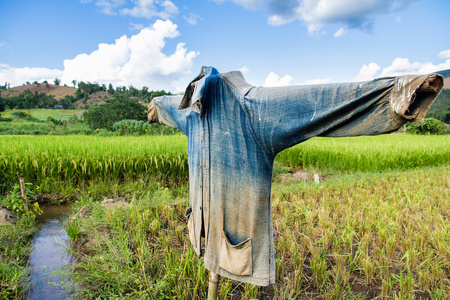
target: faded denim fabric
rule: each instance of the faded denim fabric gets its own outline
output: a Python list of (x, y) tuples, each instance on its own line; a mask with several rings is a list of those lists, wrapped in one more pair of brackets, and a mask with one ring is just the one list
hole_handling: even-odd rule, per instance
[(327, 136), (332, 137), (382, 134), (394, 131), (407, 121), (420, 121), (443, 86), (443, 79), (439, 75), (409, 76), (383, 78), (367, 82), (267, 88), (253, 86), (247, 83), (240, 72), (220, 73), (212, 67), (203, 67), (201, 73), (188, 87), (184, 96), (165, 96), (156, 98), (150, 106), (149, 119), (157, 117), (160, 122), (176, 127), (188, 137), (189, 176), (190, 184), (190, 208), (187, 213), (189, 233), (193, 247), (198, 255), (202, 255), (201, 236), (205, 236), (205, 265), (207, 269), (227, 278), (259, 285), (267, 285), (275, 282), (275, 263), (272, 218), (271, 185), (273, 162), (276, 154), (285, 149), (315, 136)]

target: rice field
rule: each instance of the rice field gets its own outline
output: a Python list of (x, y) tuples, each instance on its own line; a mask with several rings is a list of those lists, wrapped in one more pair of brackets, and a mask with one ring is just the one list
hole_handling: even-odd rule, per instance
[[(147, 176), (178, 183), (187, 181), (188, 175), (187, 138), (180, 135), (173, 136), (107, 137), (76, 135), (77, 136), (2, 136), (0, 147), (0, 192), (4, 192), (22, 175), (27, 181), (37, 185), (50, 181), (64, 182), (76, 185), (82, 182), (94, 180), (112, 180), (117, 181), (132, 180), (142, 176)], [(384, 136), (333, 139), (329, 138), (314, 138), (306, 142), (281, 152), (275, 160), (283, 165), (304, 170), (317, 170), (323, 173), (330, 173), (361, 171), (378, 172), (389, 170), (405, 170), (424, 167), (450, 164), (450, 136), (441, 136), (386, 135)]]
[(450, 164), (450, 135), (437, 135), (407, 135), (395, 134), (391, 135), (369, 136), (345, 138), (314, 138), (306, 142), (290, 148), (278, 154), (277, 159), (281, 163), (290, 167), (333, 172), (372, 171), (382, 172), (389, 170), (405, 170), (419, 168), (427, 166), (436, 166)]
[[(273, 191), (273, 214), (276, 266), (276, 283), (268, 287), (260, 287), (221, 278), (219, 285), (219, 299), (447, 299), (450, 292), (450, 255), (449, 186), (450, 166), (408, 171), (365, 174), (336, 176), (319, 185), (309, 181), (293, 180), (287, 183), (275, 179)], [(203, 259), (196, 256), (189, 241), (184, 213), (188, 203), (188, 192), (152, 186), (147, 196), (129, 195), (132, 204), (126, 209), (105, 209), (88, 194), (75, 202), (75, 210), (83, 206), (89, 207), (86, 216), (68, 223), (68, 227), (74, 240), (78, 260), (73, 269), (79, 299), (93, 298), (106, 299), (206, 299), (208, 284), (208, 272), (203, 265)]]
[[(275, 160), (282, 172), (275, 172), (273, 183), (273, 216), (276, 257), (276, 284), (268, 287), (258, 287), (221, 278), (219, 299), (449, 299), (450, 289), (450, 164), (450, 138), (445, 136), (384, 135), (386, 136), (330, 139), (315, 138), (280, 153)], [(36, 188), (70, 185), (76, 187), (77, 201), (73, 203), (74, 211), (83, 206), (88, 206), (87, 216), (67, 222), (67, 229), (74, 242), (77, 262), (72, 269), (78, 298), (121, 299), (204, 299), (207, 293), (208, 271), (204, 268), (202, 259), (197, 258), (189, 242), (184, 214), (188, 204), (188, 165), (186, 136), (107, 137), (93, 136), (2, 136), (0, 146), (0, 186), (3, 194), (21, 175)], [(107, 210), (99, 205), (98, 199), (121, 196), (132, 203), (127, 209)], [(320, 185), (308, 180), (300, 180), (292, 175), (294, 168), (327, 175)]]
[(290, 184), (275, 184), (273, 210), (276, 239), (278, 278), (282, 283), (283, 298), (287, 299), (298, 293), (321, 299), (447, 299), (450, 294), (450, 197), (450, 166), (425, 168), (419, 170), (373, 174), (344, 175), (330, 180), (321, 186)]
[(171, 180), (175, 182), (187, 181), (188, 172), (187, 143), (185, 137), (181, 136), (106, 137), (86, 136), (79, 135), (75, 136), (2, 136), (0, 148), (0, 173), (2, 192), (21, 175), (27, 181), (37, 185), (41, 185), (49, 180), (54, 181), (75, 184), (86, 181), (97, 180), (132, 180), (144, 175), (158, 177), (162, 180)]

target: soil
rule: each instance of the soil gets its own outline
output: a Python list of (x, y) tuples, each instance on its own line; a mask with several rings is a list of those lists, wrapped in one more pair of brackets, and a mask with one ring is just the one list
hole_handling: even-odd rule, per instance
[(59, 86), (51, 84), (40, 83), (36, 84), (34, 83), (32, 84), (28, 84), (11, 88), (5, 91), (2, 91), (2, 97), (8, 97), (17, 96), (21, 93), (25, 92), (26, 90), (30, 90), (33, 94), (36, 92), (38, 93), (43, 92), (46, 94), (54, 95), (56, 100), (62, 99), (67, 95), (71, 96), (75, 96), (76, 88), (67, 86)]
[(446, 89), (450, 89), (450, 77), (446, 78), (444, 78), (444, 83), (443, 88)]
[(95, 237), (96, 236), (107, 236), (111, 230), (107, 227), (100, 227), (96, 229), (98, 235), (88, 235), (84, 233), (79, 235), (75, 241), (72, 241), (71, 248), (75, 257), (78, 258), (84, 256), (89, 256), (94, 254), (96, 246), (98, 242)]
[(53, 193), (49, 194), (35, 194), (29, 198), (32, 203), (36, 202), (40, 204), (63, 204), (67, 203), (72, 202), (78, 198), (79, 194), (65, 195), (60, 194), (56, 193)]
[[(314, 181), (314, 174), (306, 172), (305, 171), (300, 169), (301, 170), (296, 170), (291, 173), (285, 174), (278, 174), (276, 179), (280, 180), (283, 183), (288, 183), (292, 181)], [(319, 176), (319, 181), (321, 182), (332, 176), (333, 175), (328, 175), (318, 174)]]
[[(36, 92), (38, 93), (43, 92), (46, 94), (54, 95), (56, 100), (62, 99), (67, 95), (76, 97), (75, 95), (77, 88), (66, 86), (59, 86), (51, 84), (37, 83), (39, 84), (34, 83), (32, 84), (26, 84), (19, 86), (13, 87), (5, 91), (2, 91), (2, 96), (5, 97), (19, 96), (19, 94), (29, 90), (34, 94)], [(83, 107), (86, 105), (103, 104), (109, 99), (113, 96), (105, 91), (101, 91), (91, 94), (85, 103), (83, 103), (84, 99), (77, 100), (74, 104), (75, 107)], [(142, 105), (147, 106), (147, 102), (139, 101)]]

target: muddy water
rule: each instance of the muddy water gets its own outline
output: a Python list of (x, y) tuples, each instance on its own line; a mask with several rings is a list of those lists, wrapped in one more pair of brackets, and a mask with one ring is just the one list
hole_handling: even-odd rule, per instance
[(70, 238), (66, 232), (62, 221), (64, 217), (71, 209), (69, 205), (61, 205), (57, 206), (42, 206), (43, 214), (36, 218), (41, 227), (37, 234), (33, 237), (31, 254), (29, 260), (31, 267), (31, 274), (30, 276), (31, 286), (26, 299), (39, 300), (53, 300), (66, 299), (70, 297), (66, 292), (70, 281), (60, 273), (66, 274), (60, 269), (73, 261), (73, 257), (66, 251), (70, 245)]

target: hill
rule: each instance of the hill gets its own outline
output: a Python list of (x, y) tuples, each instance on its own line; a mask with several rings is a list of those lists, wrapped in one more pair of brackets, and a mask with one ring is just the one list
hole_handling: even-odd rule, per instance
[[(38, 93), (44, 93), (47, 95), (54, 95), (56, 100), (62, 99), (66, 96), (78, 97), (76, 93), (78, 89), (73, 87), (65, 86), (59, 86), (51, 84), (41, 83), (34, 83), (30, 84), (25, 84), (21, 86), (12, 87), (12, 88), (2, 91), (1, 96), (5, 98), (9, 97), (18, 96), (28, 90), (33, 94), (36, 92)], [(73, 103), (75, 107), (79, 107), (82, 108), (87, 105), (100, 104), (104, 104), (106, 100), (114, 97), (109, 93), (100, 89), (100, 91), (89, 93), (86, 100), (83, 98), (78, 100)], [(142, 99), (139, 97), (130, 96), (130, 98), (138, 99), (141, 104), (145, 105), (148, 103), (149, 99)]]
[(431, 106), (429, 110), (426, 115), (427, 118), (435, 118), (440, 120), (446, 123), (450, 123), (450, 69), (448, 70), (444, 70), (436, 72), (444, 77), (444, 85), (442, 91)]
[(105, 103), (107, 99), (109, 99), (113, 97), (112, 95), (104, 91), (101, 91), (90, 94), (87, 100), (83, 99), (80, 99), (75, 102), (74, 101), (74, 106), (82, 108), (87, 105), (99, 104), (103, 104)]
[[(77, 95), (77, 87), (61, 86), (45, 83), (36, 83), (26, 84), (14, 87), (7, 90), (3, 90), (1, 96), (6, 98), (9, 97), (18, 96), (28, 90), (33, 94), (36, 92), (38, 93), (44, 93), (47, 95), (54, 95), (54, 99), (58, 101), (66, 96), (71, 96), (77, 98), (73, 100), (73, 107), (82, 108), (87, 105), (102, 104), (108, 99), (113, 97), (112, 93), (107, 93), (105, 85), (103, 85), (103, 89), (98, 83), (93, 84), (80, 82), (79, 85), (85, 95)], [(450, 105), (450, 69), (436, 72), (444, 77), (444, 88), (441, 94), (435, 101), (427, 115), (427, 117), (434, 117), (442, 120), (446, 118), (442, 115)], [(146, 105), (153, 97), (161, 95), (168, 94), (164, 91), (159, 91), (137, 90), (131, 86), (127, 89), (126, 87), (119, 87), (115, 89), (118, 90), (131, 98), (138, 99), (141, 104)]]
[(436, 72), (444, 77), (444, 84), (443, 88), (446, 89), (450, 89), (450, 69), (446, 70), (444, 70)]
[(36, 91), (38, 93), (43, 92), (48, 95), (54, 95), (56, 100), (62, 99), (67, 95), (71, 96), (75, 96), (76, 88), (67, 86), (59, 86), (51, 84), (39, 83), (34, 83), (30, 84), (25, 84), (21, 86), (17, 86), (4, 91), (2, 91), (2, 97), (9, 97), (17, 96), (27, 90), (31, 91), (34, 94)]

